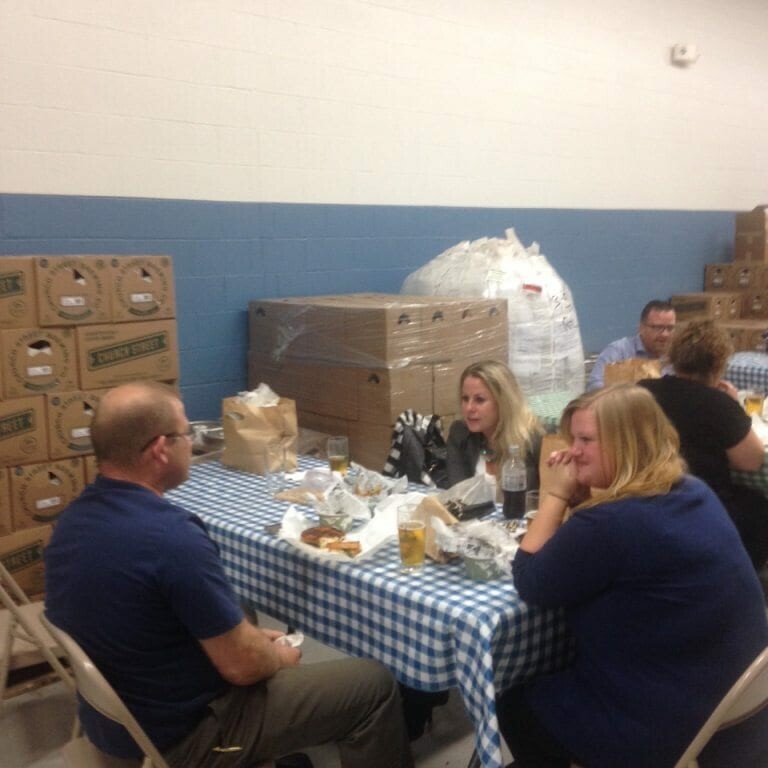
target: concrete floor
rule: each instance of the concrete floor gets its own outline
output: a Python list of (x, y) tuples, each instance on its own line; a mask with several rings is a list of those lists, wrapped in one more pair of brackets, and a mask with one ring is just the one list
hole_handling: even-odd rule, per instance
[[(58, 748), (70, 738), (75, 708), (73, 698), (60, 682), (0, 703), (0, 765), (4, 768), (67, 768)], [(432, 729), (411, 745), (418, 768), (466, 768), (473, 750), (473, 730), (464, 710), (460, 697), (454, 691), (447, 705), (435, 710)], [(337, 751), (332, 745), (307, 750), (316, 768), (340, 768)], [(329, 648), (307, 638), (303, 647), (303, 658), (308, 663), (330, 658), (337, 658), (341, 655)], [(261, 625), (276, 627), (282, 626), (266, 617), (260, 617)]]

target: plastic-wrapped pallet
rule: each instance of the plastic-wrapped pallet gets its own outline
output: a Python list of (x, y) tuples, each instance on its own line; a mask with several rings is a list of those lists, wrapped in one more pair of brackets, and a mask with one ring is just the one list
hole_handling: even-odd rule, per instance
[(495, 298), (506, 298), (508, 303), (509, 341), (509, 365), (527, 395), (558, 391), (582, 391), (584, 386), (584, 357), (578, 321), (570, 290), (544, 256), (535, 242), (527, 248), (522, 245), (512, 229), (507, 229), (506, 239), (490, 238), (461, 242), (445, 251), (406, 278), (401, 289), (401, 294)]

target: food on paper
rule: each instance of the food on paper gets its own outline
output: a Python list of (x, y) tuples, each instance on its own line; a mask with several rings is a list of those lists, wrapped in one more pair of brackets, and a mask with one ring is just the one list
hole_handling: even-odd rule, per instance
[(313, 526), (302, 531), (301, 536), (301, 542), (323, 549), (327, 549), (330, 542), (339, 541), (344, 538), (344, 532), (336, 528), (329, 526)]
[(323, 498), (323, 492), (304, 488), (293, 488), (277, 492), (274, 496), (275, 499), (289, 503), (311, 505), (316, 501)]
[(327, 547), (328, 551), (337, 552), (341, 552), (351, 557), (356, 557), (362, 551), (362, 547), (360, 541), (342, 540), (328, 542)]

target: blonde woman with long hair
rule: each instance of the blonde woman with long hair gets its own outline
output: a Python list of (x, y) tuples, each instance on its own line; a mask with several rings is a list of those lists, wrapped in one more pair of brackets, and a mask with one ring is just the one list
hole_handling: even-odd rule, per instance
[[(547, 457), (553, 477), (512, 565), (519, 596), (531, 605), (563, 609), (577, 647), (573, 665), (502, 693), (497, 704), (500, 726), (517, 767), (567, 768), (574, 762), (589, 768), (654, 768), (673, 766), (716, 705), (768, 641), (768, 628), (761, 587), (736, 530), (719, 500), (704, 482), (688, 474), (678, 451), (678, 435), (651, 395), (641, 387), (623, 385), (590, 392), (574, 400), (564, 411), (560, 427), (570, 446)], [(750, 739), (744, 731), (717, 736), (700, 760), (701, 768), (757, 768), (768, 764), (765, 711), (743, 725), (757, 736)], [(730, 738), (724, 760), (716, 754)], [(564, 519), (569, 505), (574, 513)]]
[(471, 364), (462, 372), (459, 383), (459, 394), (462, 419), (453, 423), (449, 432), (447, 469), (449, 486), (483, 472), (489, 475), (496, 475), (511, 445), (518, 445), (528, 468), (528, 488), (538, 488), (538, 462), (541, 428), (509, 368), (494, 359)]

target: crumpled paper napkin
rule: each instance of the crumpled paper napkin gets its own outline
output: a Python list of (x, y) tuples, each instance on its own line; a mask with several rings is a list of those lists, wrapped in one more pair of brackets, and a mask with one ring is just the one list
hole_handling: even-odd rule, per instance
[(255, 406), (264, 407), (276, 406), (279, 402), (279, 396), (265, 383), (260, 383), (257, 388), (251, 391), (247, 391), (239, 392), (236, 397), (237, 401), (243, 403)]

